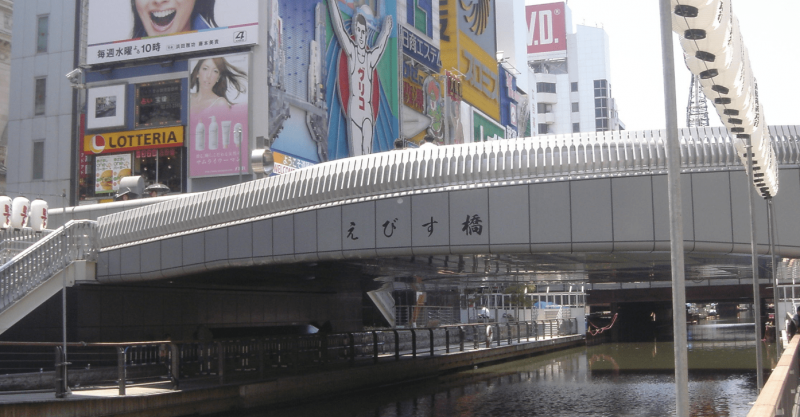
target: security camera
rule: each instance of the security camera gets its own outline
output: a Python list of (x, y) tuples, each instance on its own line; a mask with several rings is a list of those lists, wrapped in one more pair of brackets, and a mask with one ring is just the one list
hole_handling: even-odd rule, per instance
[(80, 68), (76, 68), (65, 75), (72, 84), (79, 84), (81, 80), (81, 76), (83, 72)]

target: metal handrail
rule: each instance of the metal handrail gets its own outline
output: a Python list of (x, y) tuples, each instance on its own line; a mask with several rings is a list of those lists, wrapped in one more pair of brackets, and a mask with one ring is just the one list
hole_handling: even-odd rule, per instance
[(52, 232), (52, 230), (45, 230), (37, 232), (29, 228), (19, 229), (10, 228), (0, 230), (0, 265), (6, 263), (21, 252)]
[[(104, 216), (99, 218), (101, 246), (104, 250), (225, 225), (253, 220), (294, 210), (330, 204), (338, 204), (359, 198), (373, 198), (388, 194), (410, 192), (425, 188), (459, 188), (481, 184), (525, 182), (573, 178), (666, 173), (665, 131), (617, 131), (613, 132), (583, 133), (502, 140), (412, 150), (384, 152), (323, 163), (285, 174), (192, 195), (180, 200), (174, 200)], [(723, 128), (706, 128), (681, 129), (681, 158), (683, 170), (742, 169), (733, 140)], [(771, 126), (770, 131), (780, 164), (800, 164), (800, 126)]]
[(4, 311), (26, 294), (66, 267), (71, 263), (77, 260), (86, 260), (95, 261), (98, 252), (97, 223), (89, 220), (73, 220), (43, 237), (35, 243), (22, 251), (0, 267), (0, 312)]
[[(323, 369), (332, 364), (352, 364), (369, 361), (378, 363), (495, 348), (565, 336), (578, 335), (577, 318), (561, 320), (540, 320), (509, 323), (473, 323), (424, 328), (376, 330), (346, 333), (320, 333), (308, 335), (287, 335), (262, 337), (182, 341), (149, 341), (114, 343), (94, 343), (70, 342), (70, 381), (90, 384), (111, 382), (109, 370), (116, 364), (119, 394), (125, 396), (127, 381), (133, 380), (163, 380), (166, 376), (177, 389), (182, 380), (205, 379), (223, 384), (238, 377), (264, 379), (270, 371)], [(52, 363), (52, 354), (45, 354), (49, 347), (60, 350), (62, 343), (50, 342), (0, 342), (0, 348), (17, 348), (37, 352), (37, 361), (29, 361), (28, 368), (52, 370), (46, 362)], [(11, 372), (3, 367), (2, 373), (15, 375), (13, 382), (19, 385), (42, 383), (40, 378), (33, 380), (31, 371)], [(487, 326), (493, 329), (493, 338), (487, 336)], [(61, 362), (57, 358), (55, 370)]]

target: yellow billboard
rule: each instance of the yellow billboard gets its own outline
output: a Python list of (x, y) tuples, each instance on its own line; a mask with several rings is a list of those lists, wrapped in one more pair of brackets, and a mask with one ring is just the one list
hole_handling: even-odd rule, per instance
[(131, 151), (141, 149), (161, 148), (182, 146), (184, 141), (184, 127), (181, 126), (152, 129), (85, 135), (83, 148), (85, 154), (98, 154)]
[(441, 56), (444, 69), (449, 70), (454, 69), (464, 75), (462, 82), (464, 100), (497, 121), (500, 122), (499, 83), (498, 65), (496, 61), (495, 20), (494, 0), (475, 0), (471, 1), (451, 0), (440, 0), (440, 22)]

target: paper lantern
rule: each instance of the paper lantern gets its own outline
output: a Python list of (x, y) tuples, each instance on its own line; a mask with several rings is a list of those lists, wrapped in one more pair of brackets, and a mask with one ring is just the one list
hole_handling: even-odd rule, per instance
[(9, 228), (11, 226), (12, 206), (12, 199), (7, 196), (0, 196), (0, 217), (0, 228), (5, 229)]
[(709, 61), (715, 61), (714, 56), (723, 52), (724, 48), (728, 47), (731, 40), (732, 18), (730, 0), (717, 0), (708, 6), (696, 9), (698, 14), (693, 16), (695, 10), (692, 6), (682, 5), (673, 7), (673, 29), (680, 37), (680, 43), (684, 50), (693, 54), (697, 51), (702, 51), (712, 56), (707, 56)]
[(12, 202), (12, 207), (11, 226), (16, 229), (20, 229), (26, 227), (28, 221), (30, 210), (30, 202), (27, 198), (23, 197), (15, 197)]
[(37, 199), (31, 202), (30, 215), (30, 226), (35, 232), (40, 232), (47, 228), (48, 206), (47, 202), (41, 199)]

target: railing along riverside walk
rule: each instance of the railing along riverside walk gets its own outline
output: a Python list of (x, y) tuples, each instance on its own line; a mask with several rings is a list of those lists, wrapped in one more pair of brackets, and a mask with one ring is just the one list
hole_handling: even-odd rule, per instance
[(800, 335), (795, 335), (781, 356), (777, 365), (773, 370), (760, 393), (753, 407), (747, 415), (749, 417), (800, 416), (800, 392), (797, 387), (800, 382), (800, 356), (798, 356), (798, 346), (800, 346)]
[[(242, 379), (260, 379), (280, 373), (315, 369), (337, 364), (348, 365), (431, 357), (437, 355), (494, 348), (578, 334), (577, 319), (504, 323), (473, 323), (429, 328), (391, 329), (346, 333), (320, 333), (309, 335), (273, 336), (256, 338), (217, 339), (204, 341), (162, 341), (119, 343), (69, 343), (70, 355), (69, 386), (118, 385), (120, 395), (124, 395), (128, 382), (170, 381), (176, 388), (180, 381), (207, 379), (220, 384)], [(9, 381), (0, 376), (0, 385), (4, 391), (53, 387), (53, 349), (61, 349), (61, 343), (0, 342), (0, 355), (8, 360), (0, 361), (0, 374), (15, 374)], [(487, 339), (487, 326), (492, 328), (493, 338)]]
[(98, 249), (97, 223), (93, 221), (80, 220), (70, 222), (46, 235), (2, 265), (0, 269), (0, 312), (5, 310), (29, 292), (66, 267), (71, 263), (78, 260), (96, 260)]
[[(415, 150), (392, 151), (328, 162), (278, 176), (274, 176), (106, 216), (99, 218), (101, 248), (110, 249), (153, 239), (180, 235), (218, 226), (253, 220), (298, 209), (342, 203), (353, 200), (433, 188), (448, 189), (495, 183), (515, 183), (576, 178), (666, 173), (665, 131), (614, 131), (500, 140)], [(743, 169), (731, 140), (723, 128), (704, 128), (681, 129), (681, 159), (683, 170)], [(800, 163), (800, 126), (771, 126), (770, 130), (779, 162), (784, 165)]]

